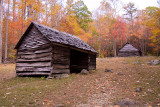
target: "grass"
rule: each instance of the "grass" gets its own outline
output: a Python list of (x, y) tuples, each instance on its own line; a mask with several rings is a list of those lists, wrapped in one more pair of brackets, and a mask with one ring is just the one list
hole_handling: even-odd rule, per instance
[[(115, 88), (121, 92), (119, 93), (114, 94), (114, 100), (112, 101), (116, 101), (119, 99), (126, 98), (130, 98), (135, 100), (142, 104), (149, 104), (155, 106), (160, 103), (160, 82), (159, 84), (160, 78), (160, 67), (159, 65), (153, 66), (150, 65), (145, 62), (149, 62), (154, 59), (160, 59), (160, 58), (154, 57), (138, 57), (134, 58), (117, 58), (125, 64), (123, 64), (119, 63), (118, 65), (113, 68), (116, 69), (117, 72), (120, 72), (124, 75), (118, 75), (115, 73), (112, 79), (111, 83), (117, 87)], [(142, 88), (142, 92), (137, 93), (135, 91), (137, 87), (141, 87)], [(136, 63), (134, 62), (140, 62), (138, 63), (134, 64)], [(116, 78), (116, 80), (118, 81), (114, 82)], [(125, 62), (127, 63), (124, 63)]]
[[(70, 77), (61, 79), (53, 79), (49, 80), (45, 78), (21, 77), (15, 77), (14, 69), (15, 69), (14, 64), (1, 64), (0, 67), (0, 106), (42, 106), (53, 106), (58, 104), (62, 104), (67, 107), (76, 106), (80, 104), (84, 104), (83, 107), (92, 106), (104, 106), (104, 104), (113, 104), (113, 102), (117, 101), (123, 98), (129, 98), (135, 100), (141, 104), (146, 104), (156, 106), (160, 104), (160, 65), (152, 66), (146, 63), (154, 59), (160, 59), (156, 57), (133, 57), (129, 58), (97, 58), (97, 70), (90, 74), (89, 75), (71, 74)], [(112, 69), (114, 73), (106, 73), (104, 69)], [(141, 87), (142, 91), (138, 93), (135, 91), (137, 87)]]

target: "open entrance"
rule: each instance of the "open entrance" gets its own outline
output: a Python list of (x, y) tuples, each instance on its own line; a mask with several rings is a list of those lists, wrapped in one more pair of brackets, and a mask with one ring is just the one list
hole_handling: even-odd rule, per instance
[(82, 69), (88, 69), (88, 54), (87, 53), (79, 52), (81, 51), (71, 50), (70, 59), (70, 73), (80, 73)]

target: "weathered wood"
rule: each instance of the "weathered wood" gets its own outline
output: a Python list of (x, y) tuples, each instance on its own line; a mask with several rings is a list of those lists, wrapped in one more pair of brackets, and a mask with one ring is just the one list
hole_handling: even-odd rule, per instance
[(53, 64), (53, 69), (69, 69), (69, 65), (65, 65), (57, 64)]
[(53, 60), (55, 61), (53, 62), (65, 62), (69, 63), (70, 59), (69, 57), (65, 58), (67, 57), (62, 58), (56, 57), (55, 56)]
[(17, 59), (16, 62), (42, 62), (51, 61), (52, 60), (51, 56), (48, 57), (47, 55), (46, 57), (35, 59)]
[(38, 72), (33, 72), (29, 73), (16, 73), (17, 76), (35, 76), (33, 75), (45, 76), (46, 74), (46, 76), (50, 75), (50, 73), (46, 73)]
[(128, 43), (127, 43), (119, 50), (118, 55), (120, 57), (127, 57), (134, 56), (132, 57), (137, 56), (141, 56), (142, 52), (136, 48), (132, 45)]
[(19, 53), (20, 52), (28, 52), (32, 51), (30, 52), (34, 51), (44, 49), (51, 47), (51, 44), (49, 43), (41, 45), (40, 46), (39, 44), (37, 48), (27, 48), (29, 49), (25, 48), (19, 48), (17, 49)]
[[(28, 32), (27, 36), (25, 36), (25, 39), (24, 39), (19, 47), (19, 49), (23, 49), (22, 50), (26, 49), (35, 48), (39, 47), (44, 44), (50, 43), (50, 41), (48, 41), (46, 37), (43, 36), (40, 32), (40, 30), (39, 32), (35, 26), (32, 26), (31, 30)], [(32, 37), (32, 41), (31, 39)]]
[(16, 71), (18, 72), (25, 71), (49, 71), (49, 73), (52, 69), (52, 67), (43, 67), (39, 68), (31, 67), (16, 67)]
[(137, 52), (133, 52), (135, 51), (131, 52), (125, 51), (127, 52), (119, 52), (118, 55), (120, 57), (124, 57), (135, 56), (139, 56), (141, 55)]
[(16, 67), (20, 66), (25, 67), (50, 67), (51, 66), (51, 62), (37, 62), (33, 63), (16, 63)]
[(58, 43), (53, 43), (53, 45), (57, 45), (63, 47), (69, 48), (75, 50), (82, 52), (91, 54), (96, 55), (97, 53), (90, 52), (90, 51), (77, 48), (74, 47), (69, 45), (66, 45)]
[(69, 75), (70, 71), (69, 69), (55, 69), (51, 72), (54, 73), (68, 73)]
[(63, 54), (70, 54), (70, 49), (68, 48), (63, 47), (59, 46), (53, 46), (53, 53), (56, 54), (60, 54), (58, 53)]
[(52, 48), (50, 46), (49, 48), (36, 50), (37, 51), (27, 51), (21, 52), (23, 51), (19, 52), (18, 51), (18, 55), (29, 55), (33, 54), (46, 53), (51, 52)]
[(88, 70), (95, 70), (96, 68), (96, 55), (89, 54), (89, 58), (88, 56), (89, 60), (88, 65)]
[(53, 53), (41, 53), (43, 54), (39, 54), (25, 55), (18, 55), (18, 59), (22, 58), (23, 59), (35, 59), (33, 58), (37, 59), (35, 58), (40, 58), (48, 56), (49, 57), (50, 56), (51, 58), (52, 54)]

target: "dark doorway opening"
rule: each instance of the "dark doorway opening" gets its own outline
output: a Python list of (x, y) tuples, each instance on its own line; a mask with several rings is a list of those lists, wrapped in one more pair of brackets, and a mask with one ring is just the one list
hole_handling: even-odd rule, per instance
[(71, 50), (70, 59), (70, 73), (80, 73), (82, 69), (88, 69), (88, 54), (87, 53), (79, 52), (81, 51)]

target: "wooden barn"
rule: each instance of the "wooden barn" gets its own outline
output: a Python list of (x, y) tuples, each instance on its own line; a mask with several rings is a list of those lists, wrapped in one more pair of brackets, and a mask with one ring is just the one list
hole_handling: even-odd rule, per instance
[(119, 50), (118, 55), (120, 57), (128, 57), (141, 56), (142, 52), (129, 43), (128, 42)]
[(16, 50), (17, 48), (16, 67), (16, 75), (19, 76), (53, 76), (59, 74), (63, 74), (78, 73), (83, 69), (89, 70), (93, 70), (96, 69), (96, 58), (97, 52), (91, 47), (79, 38), (73, 35), (58, 31), (35, 22), (32, 22), (27, 29), (17, 44), (15, 48)]

